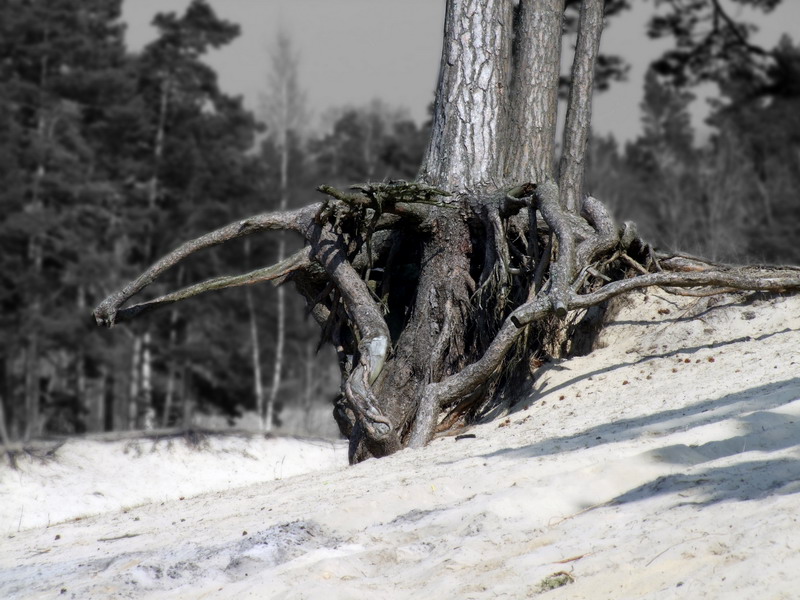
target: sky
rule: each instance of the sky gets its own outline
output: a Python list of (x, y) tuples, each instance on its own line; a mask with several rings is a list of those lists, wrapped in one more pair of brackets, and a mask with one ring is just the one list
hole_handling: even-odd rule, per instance
[[(439, 64), (445, 0), (209, 0), (218, 15), (242, 26), (242, 35), (225, 48), (209, 54), (207, 61), (218, 72), (222, 89), (231, 95), (244, 95), (245, 103), (252, 110), (258, 110), (260, 94), (266, 90), (270, 59), (268, 54), (281, 27), (288, 32), (300, 58), (300, 85), (306, 93), (308, 105), (317, 124), (328, 109), (345, 105), (362, 106), (377, 98), (392, 107), (405, 108), (416, 122), (423, 122), (434, 93)], [(623, 55), (632, 64), (627, 83), (614, 84), (609, 91), (595, 95), (593, 127), (600, 134), (613, 133), (620, 140), (634, 139), (640, 130), (640, 104), (644, 75), (649, 63), (669, 46), (669, 41), (649, 40), (645, 34), (645, 24), (655, 9), (653, 0), (632, 0), (633, 9), (610, 20), (602, 39), (602, 52)], [(128, 23), (127, 42), (130, 49), (136, 51), (156, 36), (150, 23), (157, 12), (183, 12), (191, 0), (125, 0), (122, 18)], [(771, 48), (785, 31), (800, 41), (800, 0), (785, 0), (768, 18), (740, 8), (731, 8), (731, 15), (758, 22), (760, 30), (753, 40)], [(709, 133), (702, 123), (706, 105), (704, 97), (713, 92), (712, 88), (700, 89), (693, 110), (699, 139)]]

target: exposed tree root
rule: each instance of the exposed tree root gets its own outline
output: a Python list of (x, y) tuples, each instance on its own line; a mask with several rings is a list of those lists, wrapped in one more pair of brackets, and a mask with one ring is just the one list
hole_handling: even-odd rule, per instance
[[(704, 295), (733, 290), (788, 292), (800, 289), (800, 269), (789, 267), (729, 267), (686, 255), (658, 253), (639, 238), (632, 223), (617, 227), (600, 201), (591, 197), (583, 199), (579, 215), (563, 208), (558, 186), (547, 180), (480, 197), (451, 196), (442, 190), (416, 183), (397, 182), (361, 184), (345, 192), (326, 186), (319, 188), (329, 199), (303, 209), (259, 216), (234, 223), (180, 246), (95, 309), (97, 323), (110, 326), (162, 306), (209, 291), (270, 280), (277, 283), (293, 281), (322, 329), (323, 340), (337, 348), (343, 385), (334, 411), (342, 433), (351, 439), (351, 461), (386, 455), (406, 446), (422, 447), (438, 428), (451, 427), (513, 380), (508, 374), (546, 351), (548, 331), (566, 332), (566, 317), (635, 289), (658, 286), (673, 293)], [(306, 248), (278, 264), (242, 275), (215, 278), (125, 309), (123, 304), (184, 258), (200, 250), (240, 236), (269, 229), (293, 230), (305, 238)]]

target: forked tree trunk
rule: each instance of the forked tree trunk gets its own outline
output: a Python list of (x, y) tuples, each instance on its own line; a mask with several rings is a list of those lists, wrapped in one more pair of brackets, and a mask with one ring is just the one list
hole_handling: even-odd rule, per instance
[[(456, 0), (448, 3), (445, 20), (444, 41), (430, 142), (418, 177), (421, 182), (463, 196), (474, 209), (433, 208), (420, 227), (420, 271), (410, 317), (373, 389), (387, 417), (398, 429), (382, 443), (351, 433), (351, 460), (389, 453), (415, 439), (423, 444), (431, 435), (431, 424), (417, 419), (426, 386), (458, 372), (485, 349), (480, 340), (469, 344), (470, 330), (475, 328), (473, 300), (478, 287), (487, 283), (480, 271), (492, 269), (494, 263), (483, 241), (476, 246), (470, 222), (484, 220), (488, 228), (477, 235), (501, 233), (500, 214), (484, 202), (501, 190), (526, 181), (539, 181), (552, 176), (554, 154), (563, 0), (523, 1), (516, 9), (507, 0)], [(487, 255), (487, 260), (476, 260), (475, 254)], [(484, 262), (477, 274), (474, 264)]]

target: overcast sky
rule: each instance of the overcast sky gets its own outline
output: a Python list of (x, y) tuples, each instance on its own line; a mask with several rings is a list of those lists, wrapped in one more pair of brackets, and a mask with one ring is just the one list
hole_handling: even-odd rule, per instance
[[(244, 95), (247, 106), (256, 110), (260, 92), (265, 90), (269, 62), (268, 53), (279, 27), (287, 29), (300, 55), (300, 80), (313, 114), (319, 117), (328, 108), (349, 104), (362, 105), (377, 97), (393, 107), (405, 107), (414, 119), (421, 122), (433, 97), (440, 56), (445, 0), (209, 0), (218, 15), (241, 26), (243, 34), (228, 46), (209, 55), (207, 60), (219, 73), (222, 88), (228, 93)], [(603, 52), (622, 54), (632, 65), (628, 83), (614, 85), (610, 91), (596, 96), (593, 121), (594, 129), (600, 133), (612, 132), (621, 140), (634, 138), (640, 130), (639, 108), (644, 73), (648, 65), (669, 43), (646, 39), (645, 24), (654, 9), (653, 0), (633, 0), (634, 9), (610, 20), (603, 37)], [(128, 47), (136, 51), (156, 35), (150, 24), (156, 12), (177, 12), (181, 15), (191, 0), (125, 0), (123, 17), (128, 23)], [(800, 0), (786, 0), (767, 18), (759, 18), (761, 29), (755, 40), (769, 47), (773, 46), (785, 31), (797, 41), (800, 37)], [(701, 114), (703, 102), (699, 100), (696, 113)]]

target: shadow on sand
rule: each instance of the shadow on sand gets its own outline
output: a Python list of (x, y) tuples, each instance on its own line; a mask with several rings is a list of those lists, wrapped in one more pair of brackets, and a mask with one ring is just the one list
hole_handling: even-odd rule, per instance
[[(775, 494), (791, 494), (800, 492), (800, 413), (774, 411), (800, 400), (800, 378), (791, 378), (727, 395), (716, 399), (703, 401), (677, 409), (601, 424), (574, 435), (548, 439), (522, 447), (499, 450), (482, 456), (488, 458), (524, 459), (551, 455), (625, 441), (647, 434), (666, 434), (729, 420), (741, 434), (695, 446), (678, 444), (661, 447), (644, 453), (652, 461), (685, 467), (681, 472), (659, 477), (614, 498), (611, 504), (623, 504), (666, 494), (680, 495), (687, 499), (677, 504), (708, 505), (724, 501), (761, 499)], [(701, 467), (705, 464), (756, 450), (755, 460)], [(785, 451), (771, 459), (768, 453), (797, 449), (796, 457), (787, 457)]]
[(529, 458), (556, 454), (634, 439), (640, 436), (653, 433), (666, 434), (670, 432), (736, 418), (740, 414), (777, 408), (800, 398), (800, 377), (785, 380), (751, 388), (715, 399), (701, 401), (691, 405), (632, 418), (603, 423), (577, 434), (555, 438), (549, 438), (523, 447), (503, 449), (484, 455), (485, 457)]

